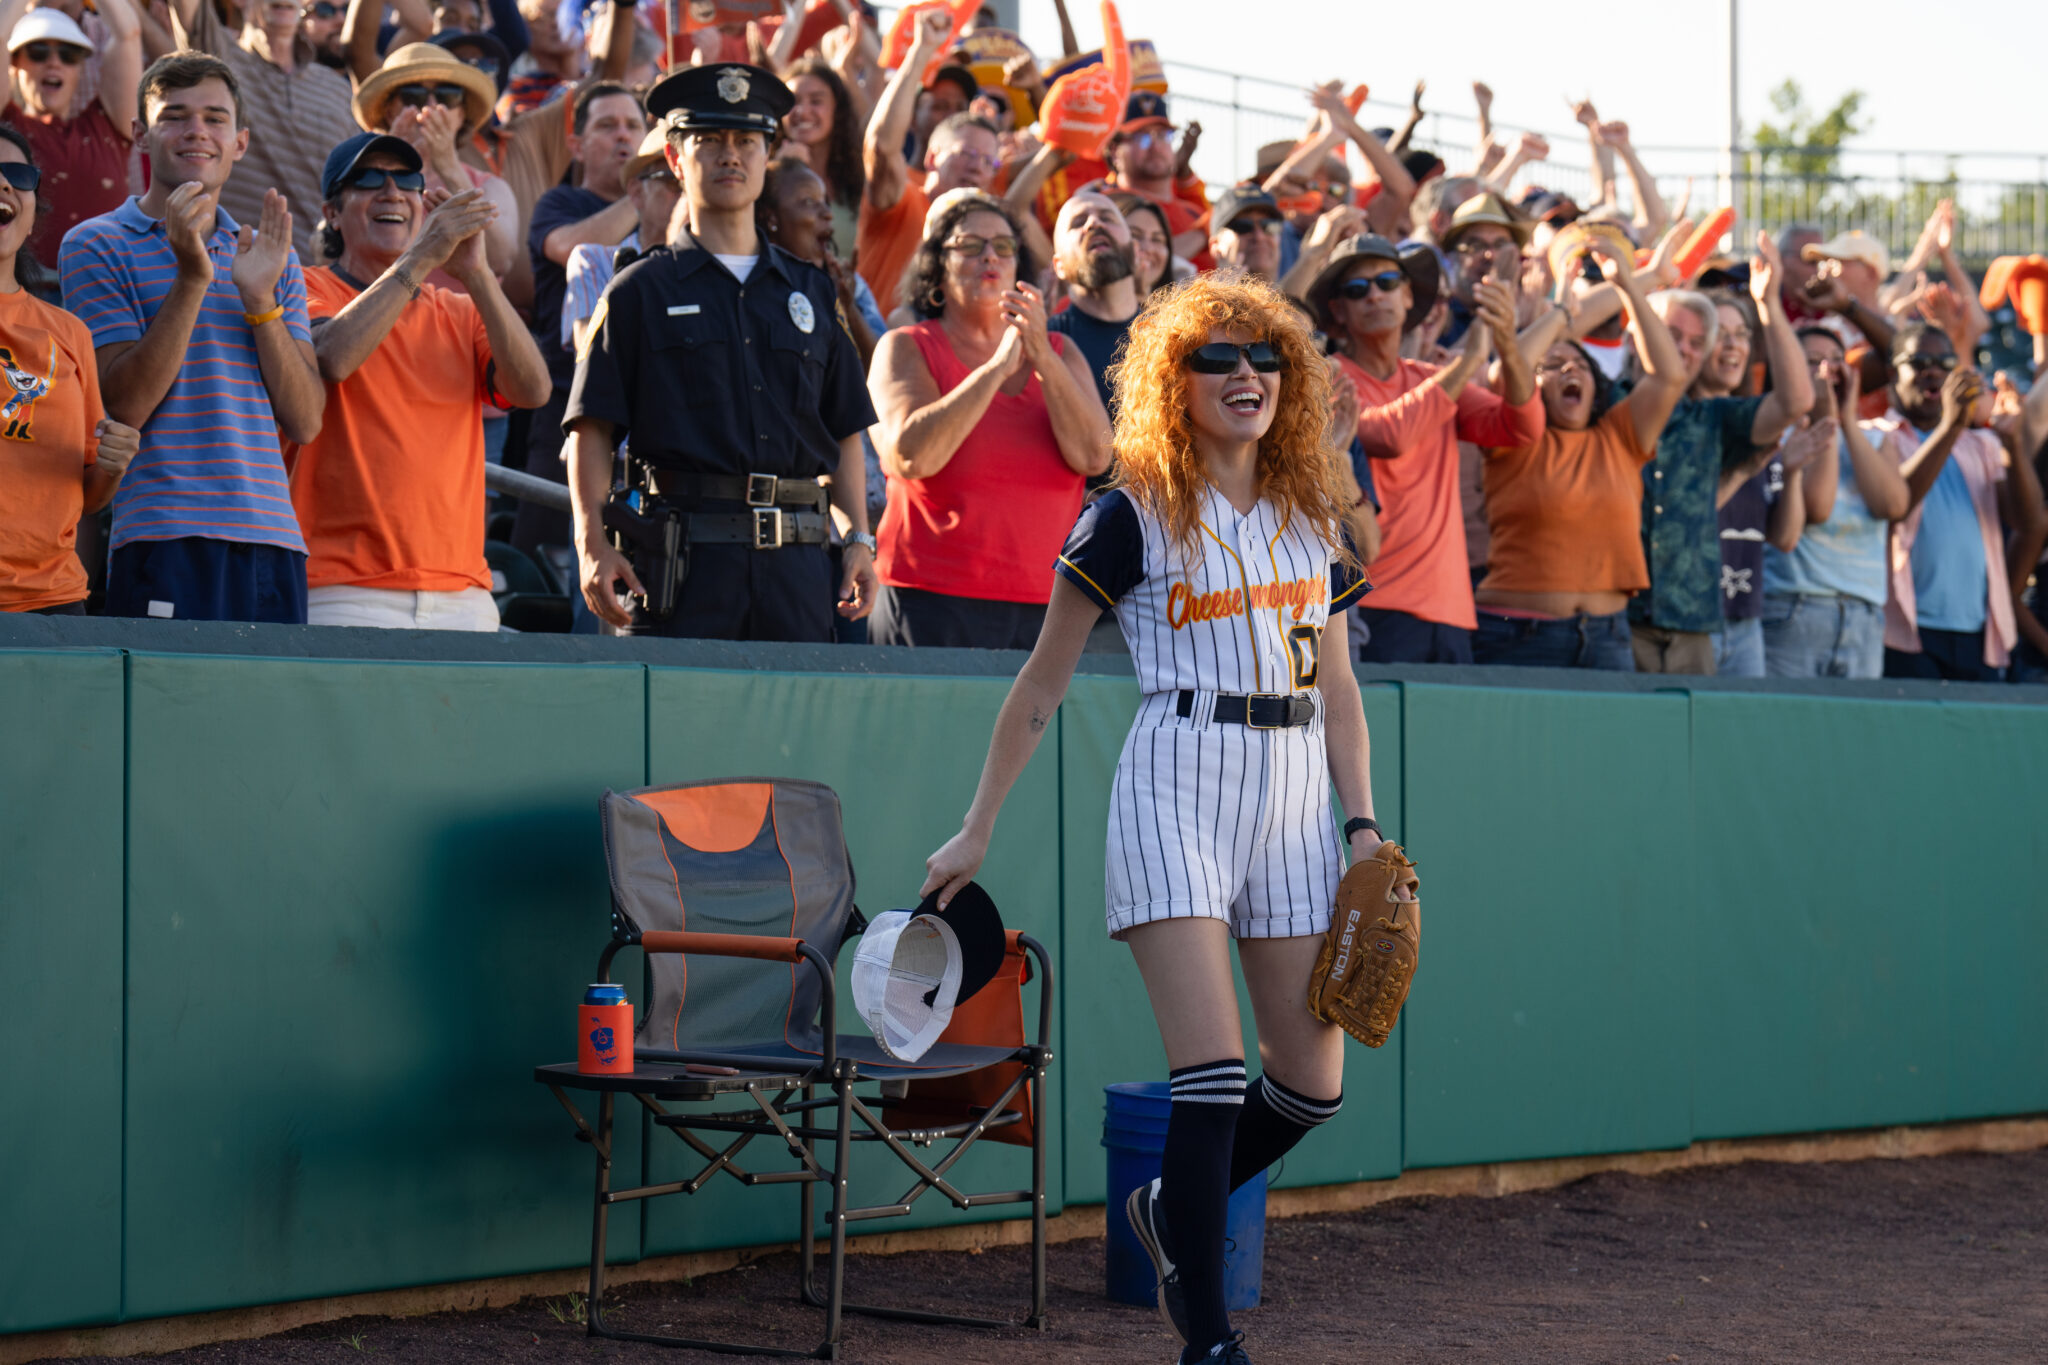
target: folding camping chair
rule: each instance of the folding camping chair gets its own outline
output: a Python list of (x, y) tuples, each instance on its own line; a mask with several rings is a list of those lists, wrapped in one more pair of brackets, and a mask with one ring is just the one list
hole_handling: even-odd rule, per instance
[[(842, 946), (864, 929), (835, 793), (821, 784), (777, 778), (683, 784), (604, 795), (602, 822), (612, 888), (612, 938), (599, 956), (597, 980), (607, 982), (618, 951), (635, 945), (648, 954), (652, 983), (630, 1074), (588, 1075), (571, 1063), (537, 1067), (535, 1079), (548, 1086), (595, 1152), (596, 1173), (587, 1315), (589, 1335), (742, 1353), (838, 1359), (842, 1312), (969, 1326), (1043, 1328), (1046, 1310), (1044, 1085), (1053, 997), (1051, 962), (1043, 945), (1012, 930), (1003, 968), (986, 988), (960, 1005), (942, 1039), (915, 1064), (891, 1059), (868, 1034), (836, 1035), (834, 963)], [(612, 1330), (602, 1314), (607, 1214), (613, 1203), (700, 1190), (721, 1172), (745, 1185), (800, 1184), (799, 1297), (825, 1311), (825, 1338), (808, 1351)], [(1032, 1221), (1031, 1309), (1021, 1323), (846, 1302), (842, 1290), (848, 1224), (905, 1215), (934, 1188), (959, 1209), (1028, 1202)], [(688, 1180), (612, 1189), (614, 1103), (625, 1094), (705, 1162)], [(976, 1193), (959, 1190), (946, 1173), (982, 1138), (1031, 1147), (1031, 1189)], [(848, 1208), (848, 1173), (855, 1143), (880, 1144), (910, 1169), (914, 1182), (894, 1204)], [(750, 1170), (739, 1158), (754, 1138), (767, 1138), (798, 1161), (794, 1171)], [(816, 1185), (830, 1186), (824, 1289), (816, 1285)], [(1035, 958), (1040, 1003), (1035, 1039), (1024, 1037), (1021, 987), (1031, 976)], [(593, 1091), (598, 1117), (589, 1121), (566, 1091)], [(912, 1148), (954, 1144), (929, 1164)], [(864, 1081), (880, 1082), (880, 1095), (855, 1094)]]

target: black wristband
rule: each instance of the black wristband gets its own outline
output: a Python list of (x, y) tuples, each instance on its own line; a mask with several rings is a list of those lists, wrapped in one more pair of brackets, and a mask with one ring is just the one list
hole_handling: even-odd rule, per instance
[(1374, 819), (1367, 817), (1356, 817), (1347, 821), (1343, 828), (1343, 836), (1346, 843), (1360, 830), (1369, 829), (1384, 840), (1385, 836)]

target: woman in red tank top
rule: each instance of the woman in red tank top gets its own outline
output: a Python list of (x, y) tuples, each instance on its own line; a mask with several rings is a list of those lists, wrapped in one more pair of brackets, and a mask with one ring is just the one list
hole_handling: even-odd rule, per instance
[(1054, 562), (1080, 510), (1086, 478), (1108, 469), (1111, 426), (1084, 357), (1047, 331), (1044, 300), (1028, 281), (1037, 271), (1014, 220), (997, 200), (976, 192), (939, 208), (905, 276), (901, 296), (922, 320), (884, 335), (875, 356), (869, 382), (880, 420), (872, 433), (888, 483), (887, 507), (879, 529), (881, 593), (871, 622), (871, 640), (880, 644), (1031, 649), (1052, 590)]

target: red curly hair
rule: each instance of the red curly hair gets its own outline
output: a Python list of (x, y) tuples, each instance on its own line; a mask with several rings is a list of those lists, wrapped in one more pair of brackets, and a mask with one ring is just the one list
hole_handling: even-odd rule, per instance
[(1189, 382), (1184, 360), (1219, 328), (1276, 347), (1283, 360), (1274, 420), (1259, 444), (1256, 471), (1257, 494), (1274, 500), (1284, 522), (1299, 514), (1346, 562), (1353, 559), (1342, 530), (1350, 499), (1329, 434), (1331, 391), (1326, 360), (1313, 343), (1309, 320), (1268, 282), (1235, 271), (1206, 273), (1160, 291), (1132, 324), (1122, 358), (1108, 373), (1117, 395), (1114, 442), (1116, 485), (1163, 525), (1185, 552), (1194, 553), (1207, 482), (1205, 463), (1195, 447), (1188, 411)]

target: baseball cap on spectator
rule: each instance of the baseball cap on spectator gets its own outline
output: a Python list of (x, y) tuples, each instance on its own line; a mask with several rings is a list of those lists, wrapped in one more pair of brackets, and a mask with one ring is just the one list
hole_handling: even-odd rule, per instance
[[(491, 76), (501, 93), (510, 77), (511, 59), (507, 48), (495, 35), (485, 32), (468, 32), (449, 30), (433, 35), (428, 41), (448, 51), (467, 64), (473, 64)], [(457, 50), (462, 48), (474, 48), (480, 55), (478, 62), (462, 57)]]
[(1434, 154), (1424, 150), (1416, 149), (1405, 153), (1401, 159), (1404, 167), (1418, 185), (1430, 178), (1443, 172), (1446, 164)]
[(981, 87), (972, 72), (965, 67), (955, 64), (948, 64), (939, 68), (926, 88), (930, 88), (942, 82), (954, 83), (964, 94), (964, 103), (971, 104), (981, 93)]
[(1560, 227), (1581, 217), (1581, 209), (1567, 194), (1537, 188), (1531, 189), (1521, 202), (1520, 210), (1533, 223), (1547, 222)]
[(1328, 261), (1306, 290), (1306, 299), (1321, 326), (1328, 328), (1330, 323), (1327, 307), (1331, 295), (1348, 274), (1362, 261), (1378, 259), (1395, 266), (1407, 278), (1412, 294), (1412, 305), (1402, 324), (1404, 332), (1419, 324), (1436, 302), (1440, 284), (1440, 273), (1433, 250), (1418, 244), (1405, 252), (1380, 234), (1364, 233), (1338, 243)]
[(50, 41), (82, 48), (88, 52), (96, 52), (96, 45), (75, 20), (61, 10), (46, 8), (31, 9), (18, 21), (8, 38), (7, 48), (10, 54), (34, 41)]
[(1265, 213), (1277, 219), (1283, 217), (1277, 199), (1254, 182), (1247, 181), (1231, 186), (1217, 200), (1210, 220), (1219, 231), (1244, 213)]
[(1518, 246), (1527, 248), (1532, 236), (1532, 225), (1502, 200), (1498, 194), (1487, 190), (1467, 200), (1455, 212), (1450, 226), (1444, 235), (1444, 245), (1448, 250), (1464, 231), (1483, 225), (1492, 225), (1504, 228), (1513, 236)]
[(331, 151), (324, 165), (321, 180), (323, 201), (332, 203), (364, 157), (374, 151), (397, 157), (408, 171), (417, 172), (423, 170), (423, 161), (419, 152), (410, 142), (390, 134), (359, 132), (344, 140)]
[(1805, 246), (1801, 254), (1803, 259), (1810, 262), (1826, 259), (1861, 262), (1872, 267), (1881, 279), (1889, 274), (1889, 257), (1886, 246), (1858, 229), (1852, 229), (1822, 243)]
[(387, 55), (381, 67), (362, 82), (354, 95), (353, 109), (359, 125), (372, 130), (384, 121), (386, 104), (394, 91), (406, 86), (433, 86), (447, 84), (459, 86), (464, 94), (463, 136), (473, 133), (487, 120), (497, 99), (497, 84), (492, 78), (431, 41), (404, 45)]
[(1149, 128), (1173, 128), (1164, 97), (1152, 91), (1140, 90), (1134, 92), (1128, 97), (1123, 120), (1116, 129), (1114, 137), (1121, 138)]

